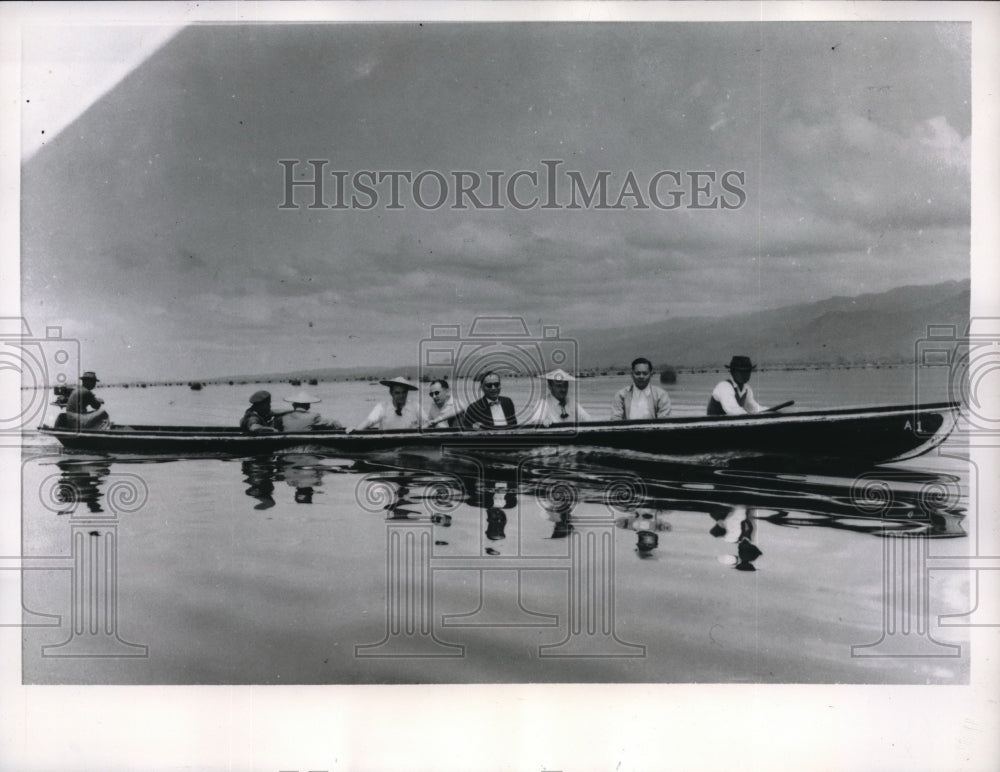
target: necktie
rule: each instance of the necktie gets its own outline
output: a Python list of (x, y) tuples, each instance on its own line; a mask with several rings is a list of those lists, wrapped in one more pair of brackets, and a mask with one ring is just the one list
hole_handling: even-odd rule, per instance
[(566, 409), (566, 400), (561, 398), (558, 402), (561, 409), (560, 418), (564, 419), (568, 418), (568, 413)]

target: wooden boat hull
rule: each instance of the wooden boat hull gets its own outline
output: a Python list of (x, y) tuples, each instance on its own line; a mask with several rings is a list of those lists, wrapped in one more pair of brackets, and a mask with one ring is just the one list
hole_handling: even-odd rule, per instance
[(68, 449), (95, 453), (260, 455), (308, 445), (347, 455), (427, 446), (472, 447), (484, 450), (514, 451), (549, 446), (594, 447), (706, 462), (742, 458), (866, 465), (920, 455), (939, 445), (955, 425), (959, 407), (957, 403), (932, 404), (777, 413), (735, 417), (680, 417), (649, 421), (597, 422), (547, 428), (519, 427), (510, 429), (469, 431), (458, 429), (344, 432), (334, 431), (249, 435), (235, 428), (175, 426), (125, 426), (95, 431), (39, 427), (40, 433), (57, 439)]

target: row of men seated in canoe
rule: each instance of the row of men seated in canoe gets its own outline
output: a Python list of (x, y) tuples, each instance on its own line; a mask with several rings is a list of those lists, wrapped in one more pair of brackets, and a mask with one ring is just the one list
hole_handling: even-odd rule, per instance
[[(255, 392), (240, 422), (240, 428), (250, 434), (344, 429), (348, 432), (363, 430), (438, 429), (442, 428), (489, 429), (518, 426), (518, 410), (511, 399), (501, 394), (502, 384), (499, 373), (487, 372), (478, 379), (483, 396), (465, 407), (457, 405), (444, 378), (435, 380), (428, 385), (429, 407), (423, 411), (408, 396), (419, 388), (405, 377), (398, 377), (380, 381), (389, 391), (388, 399), (377, 404), (363, 421), (354, 427), (344, 427), (340, 422), (323, 418), (312, 406), (322, 401), (304, 390), (284, 400), (292, 405), (290, 411), (279, 412), (272, 409), (270, 392), (263, 390)], [(671, 401), (665, 390), (652, 384), (653, 366), (647, 358), (639, 357), (631, 363), (631, 383), (616, 393), (611, 404), (611, 420), (647, 420), (668, 417), (671, 411)], [(536, 401), (523, 425), (548, 427), (555, 424), (586, 422), (594, 420), (570, 395), (570, 383), (576, 379), (560, 368), (539, 376), (547, 382), (547, 393)], [(756, 401), (748, 382), (755, 367), (747, 356), (733, 356), (729, 364), (730, 377), (715, 385), (707, 405), (707, 415), (738, 415), (763, 412), (764, 408)], [(81, 376), (79, 386), (67, 395), (63, 393), (57, 403), (64, 409), (61, 424), (78, 428), (99, 429), (111, 425), (102, 401), (92, 393), (99, 380), (91, 370)]]
[[(433, 380), (428, 384), (429, 407), (422, 411), (408, 396), (419, 388), (405, 377), (398, 377), (379, 381), (390, 390), (388, 399), (377, 404), (362, 422), (345, 431), (460, 428), (476, 430), (518, 426), (518, 412), (512, 400), (501, 394), (502, 382), (499, 373), (487, 372), (479, 378), (481, 397), (464, 408), (456, 404), (446, 379)], [(338, 422), (325, 419), (311, 407), (320, 400), (303, 391), (287, 399), (293, 410), (279, 414), (272, 410), (270, 393), (261, 389), (250, 397), (251, 404), (242, 417), (240, 427), (249, 433), (295, 432), (346, 428)], [(616, 392), (611, 405), (611, 420), (642, 420), (664, 418), (671, 413), (671, 401), (665, 390), (650, 383), (654, 369), (648, 359), (640, 357), (633, 361), (631, 367), (632, 383)], [(548, 427), (556, 424), (594, 421), (583, 407), (570, 397), (570, 382), (576, 379), (560, 368), (539, 376), (547, 382), (547, 392), (532, 408), (523, 425)], [(748, 382), (754, 367), (748, 357), (734, 356), (730, 363), (730, 378), (719, 383), (710, 395), (707, 411), (708, 415), (736, 415), (761, 412), (765, 409), (756, 401)]]

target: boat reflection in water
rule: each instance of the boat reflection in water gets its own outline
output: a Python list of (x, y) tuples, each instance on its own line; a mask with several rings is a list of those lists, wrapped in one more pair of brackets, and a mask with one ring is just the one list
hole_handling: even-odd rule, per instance
[(53, 491), (52, 496), (55, 502), (66, 505), (57, 509), (57, 514), (72, 514), (78, 504), (84, 504), (91, 513), (104, 513), (101, 500), (103, 499), (102, 484), (111, 471), (110, 462), (102, 459), (92, 460), (63, 459), (56, 463), (61, 472), (58, 482)]
[(527, 458), (492, 454), (476, 455), (463, 448), (461, 456), (425, 454), (388, 454), (358, 462), (351, 471), (378, 475), (378, 479), (411, 489), (425, 489), (423, 496), (444, 497), (452, 517), (463, 506), (478, 509), (483, 522), (486, 554), (499, 554), (504, 541), (512, 536), (512, 518), (524, 508), (539, 507), (551, 525), (545, 539), (564, 539), (573, 531), (575, 512), (581, 504), (588, 505), (588, 517), (593, 517), (595, 504), (622, 530), (634, 533), (636, 557), (646, 560), (659, 556), (667, 546), (674, 518), (706, 515), (706, 533), (733, 546), (718, 562), (740, 571), (756, 571), (763, 552), (755, 541), (758, 521), (789, 528), (827, 528), (879, 536), (903, 535), (935, 538), (965, 536), (962, 526), (967, 498), (958, 475), (878, 467), (856, 478), (797, 475), (769, 472), (644, 463), (613, 454), (579, 457), (539, 454)]
[[(886, 678), (882, 658), (916, 651), (953, 656), (946, 638), (931, 639), (935, 619), (962, 618), (975, 603), (950, 562), (967, 544), (929, 539), (963, 536), (971, 475), (875, 467), (856, 476), (805, 475), (656, 463), (621, 453), (443, 450), (344, 457), (301, 450), (237, 459), (53, 457), (25, 467), (39, 482), (45, 514), (34, 495), (25, 499), (27, 541), (41, 552), (70, 530), (65, 566), (111, 566), (121, 537), (120, 585), (131, 606), (106, 605), (108, 620), (124, 619), (122, 641), (152, 641), (170, 632), (163, 620), (193, 619), (185, 635), (198, 642), (214, 635), (218, 656), (197, 653), (175, 670), (171, 657), (150, 660), (148, 681), (275, 682), (292, 670), (300, 683), (447, 682), (455, 681), (674, 682), (680, 680), (879, 682)], [(910, 661), (889, 659), (892, 682), (961, 681), (964, 664), (945, 676), (911, 669)], [(38, 571), (27, 600), (42, 610), (64, 587)], [(50, 659), (29, 652), (32, 679), (63, 679)], [(900, 581), (897, 575), (927, 577), (934, 570), (934, 583)], [(246, 639), (262, 641), (240, 660)], [(121, 516), (95, 524), (100, 511)], [(106, 645), (123, 648), (110, 633)], [(214, 614), (223, 624), (202, 624)]]
[[(635, 534), (635, 554), (642, 559), (656, 558), (664, 544), (662, 537), (672, 529), (669, 518), (706, 514), (706, 533), (734, 547), (720, 562), (742, 571), (753, 571), (763, 551), (754, 543), (757, 520), (789, 528), (820, 527), (881, 536), (899, 534), (944, 537), (963, 536), (964, 500), (957, 475), (878, 468), (853, 479), (638, 462), (609, 454), (594, 458), (550, 457), (543, 454), (522, 458), (475, 454), (463, 449), (460, 456), (448, 454), (386, 454), (348, 461), (318, 454), (290, 453), (256, 457), (242, 461), (246, 495), (257, 500), (256, 510), (275, 506), (275, 483), (283, 481), (294, 490), (294, 502), (309, 505), (322, 490), (324, 474), (366, 474), (368, 487), (361, 509), (384, 512), (387, 519), (427, 519), (446, 528), (461, 508), (477, 510), (482, 521), (485, 554), (500, 554), (510, 534), (511, 518), (525, 506), (538, 506), (551, 524), (547, 539), (564, 539), (572, 532), (574, 511), (580, 503), (601, 505), (618, 528)], [(97, 501), (98, 469), (91, 484), (80, 478), (88, 472), (76, 464), (67, 475), (86, 500)]]
[[(762, 554), (754, 539), (758, 520), (786, 528), (827, 528), (878, 536), (913, 535), (936, 538), (962, 536), (968, 496), (958, 475), (877, 467), (855, 478), (708, 468), (679, 464), (654, 463), (609, 453), (504, 455), (463, 450), (459, 453), (393, 453), (346, 459), (318, 453), (278, 453), (241, 460), (245, 495), (255, 500), (254, 510), (271, 509), (281, 497), (276, 484), (283, 482), (294, 491), (289, 498), (298, 504), (317, 504), (327, 475), (365, 475), (370, 484), (359, 502), (362, 510), (385, 513), (387, 519), (427, 519), (435, 525), (449, 528), (453, 517), (468, 516), (463, 508), (479, 512), (485, 554), (500, 554), (511, 538), (522, 539), (521, 510), (538, 509), (550, 524), (543, 539), (564, 539), (573, 531), (575, 510), (584, 503), (591, 517), (597, 504), (619, 529), (635, 534), (635, 555), (646, 560), (663, 551), (673, 518), (706, 515), (706, 533), (734, 546), (723, 562), (739, 570), (752, 571)], [(82, 503), (93, 512), (102, 512), (102, 484), (114, 463), (142, 464), (144, 459), (69, 459), (58, 461), (61, 473), (52, 497), (72, 508)]]
[(248, 486), (245, 490), (246, 495), (259, 501), (253, 508), (259, 510), (269, 509), (275, 506), (275, 482), (284, 482), (294, 490), (293, 498), (296, 504), (312, 504), (314, 495), (322, 492), (323, 474), (334, 473), (342, 474), (345, 470), (341, 467), (328, 465), (331, 459), (322, 455), (310, 453), (281, 453), (254, 457), (245, 459), (240, 463), (245, 482)]

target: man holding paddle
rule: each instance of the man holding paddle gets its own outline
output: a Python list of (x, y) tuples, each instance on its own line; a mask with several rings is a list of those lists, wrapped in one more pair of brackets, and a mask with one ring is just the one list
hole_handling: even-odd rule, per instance
[(714, 388), (707, 407), (707, 415), (712, 416), (756, 414), (766, 411), (755, 399), (748, 382), (756, 367), (747, 356), (736, 355), (732, 357), (729, 364), (730, 378), (719, 382)]

